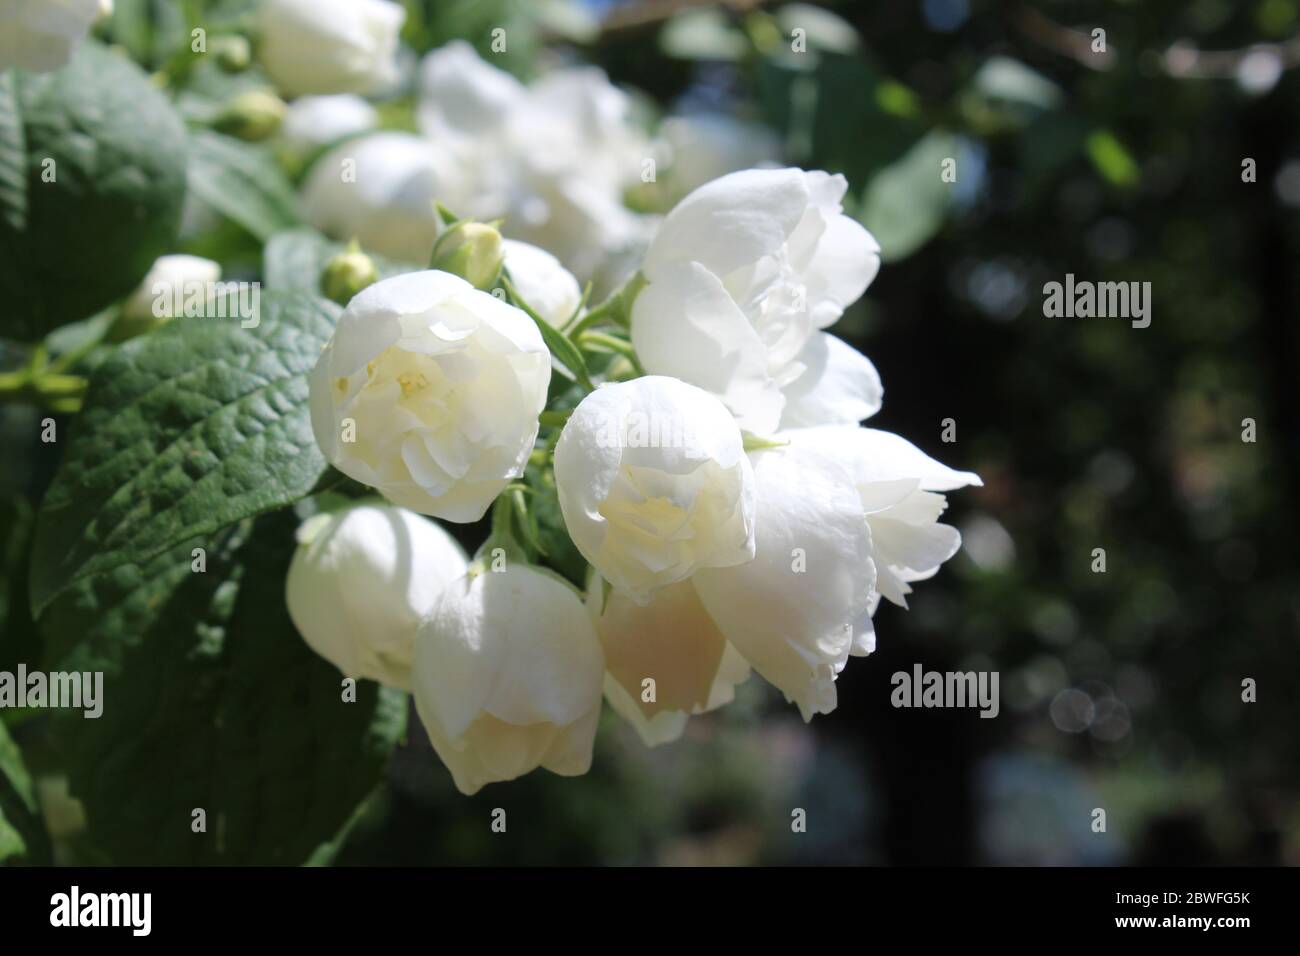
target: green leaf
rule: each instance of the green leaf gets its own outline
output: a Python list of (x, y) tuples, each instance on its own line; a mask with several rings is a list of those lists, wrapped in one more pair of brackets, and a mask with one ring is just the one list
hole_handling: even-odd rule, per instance
[(31, 617), (28, 599), (28, 567), (35, 513), (25, 496), (0, 497), (0, 671), (14, 672), (19, 663), (37, 661), (41, 653), (40, 637)]
[(1094, 131), (1087, 137), (1086, 144), (1087, 154), (1100, 174), (1111, 184), (1123, 188), (1131, 187), (1136, 184), (1140, 176), (1140, 169), (1128, 149), (1108, 130), (1100, 129)]
[[(134, 60), (153, 66), (163, 62), (170, 53), (182, 46), (188, 48), (190, 41), (185, 13), (186, 4), (170, 0), (115, 0), (106, 28), (108, 36), (114, 44), (124, 46)], [(210, 33), (214, 32), (211, 18), (205, 16), (205, 23)]]
[(851, 183), (862, 184), (903, 155), (928, 128), (919, 115), (918, 97), (897, 81), (881, 73), (862, 56), (819, 56), (793, 54), (780, 57), (764, 57), (755, 75), (756, 90), (765, 118), (783, 138), (788, 160), (805, 167), (841, 171)]
[(11, 70), (0, 74), (0, 219), (4, 220), (13, 234), (20, 234), (26, 230), (27, 216), (26, 152), (24, 132), (18, 100), (17, 73)]
[(562, 332), (552, 326), (532, 309), (520, 296), (509, 279), (503, 277), (502, 282), (514, 304), (527, 314), (536, 324), (547, 347), (556, 360), (568, 370), (588, 392), (594, 389), (585, 360), (580, 349)]
[(137, 564), (184, 540), (289, 504), (307, 495), (327, 468), (314, 440), (309, 417), (307, 376), (334, 327), (340, 309), (325, 300), (297, 292), (272, 292), (262, 297), (258, 326), (245, 329), (239, 319), (181, 318), (119, 348), (96, 369), (62, 463), (40, 508), (32, 564), (32, 604), (37, 615), (63, 589), (81, 578), (127, 564)]
[[(266, 243), (263, 261), (263, 277), (265, 285), (272, 289), (295, 289), (320, 294), (320, 275), (332, 257), (346, 250), (346, 243), (332, 241), (311, 229), (301, 228), (278, 233)], [(398, 262), (366, 252), (375, 265), (381, 279), (416, 270), (415, 266)]]
[(206, 130), (192, 132), (190, 143), (189, 188), (205, 203), (245, 228), (253, 235), (264, 241), (275, 233), (295, 226), (299, 222), (293, 189), (268, 147), (246, 143)]
[(933, 237), (943, 225), (949, 205), (951, 184), (943, 182), (941, 176), (943, 160), (955, 156), (956, 143), (953, 137), (943, 130), (935, 130), (923, 137), (899, 160), (885, 169), (871, 181), (864, 197), (860, 219), (880, 243), (884, 261), (894, 261), (908, 257)]
[(30, 776), (25, 767), (18, 747), (10, 735), (3, 722), (0, 722), (0, 863), (10, 858), (30, 857), (32, 849), (28, 844), (39, 842), (39, 815)]
[(185, 188), (185, 128), (172, 107), (135, 64), (93, 42), (85, 42), (67, 67), (45, 75), (11, 71), (0, 80), (0, 300), (6, 303), (0, 335), (30, 341), (63, 324), (89, 316), (132, 291), (157, 257), (171, 250), (177, 234)]
[(1064, 95), (1060, 87), (1051, 80), (1018, 60), (999, 55), (992, 57), (981, 66), (972, 80), (973, 89), (988, 100), (1028, 112), (1041, 112), (1059, 107), (1064, 102)]
[[(310, 229), (296, 229), (275, 234), (266, 244), (263, 257), (263, 280), (270, 289), (296, 289), (320, 293), (320, 275), (332, 254), (332, 242), (322, 235)], [(339, 251), (343, 248), (343, 244), (338, 244)]]
[(565, 0), (535, 0), (530, 6), (530, 11), (536, 19), (539, 25), (546, 33), (576, 44), (586, 44), (594, 42), (599, 38), (601, 30), (599, 19), (583, 5)]
[(777, 9), (775, 17), (782, 32), (787, 38), (795, 36), (794, 30), (802, 30), (808, 48), (849, 55), (858, 49), (860, 42), (856, 29), (847, 21), (831, 11), (810, 4), (792, 3)]
[(675, 14), (666, 22), (659, 35), (659, 48), (666, 56), (679, 59), (696, 60), (739, 61), (751, 50), (750, 44), (743, 33), (735, 27), (722, 11), (713, 9), (683, 10)]
[[(407, 695), (366, 681), (357, 682), (355, 702), (345, 702), (340, 672), (309, 650), (290, 621), (282, 594), (297, 520), (287, 511), (229, 527), (210, 537), (187, 542), (139, 566), (127, 565), (78, 584), (52, 605), (44, 624), (60, 670), (104, 669), (103, 712), (98, 719), (84, 719), (78, 712), (59, 711), (54, 714), (53, 739), (68, 765), (71, 792), (86, 808), (89, 842), (117, 864), (296, 864), (328, 858), (361, 803), (380, 781), (387, 759), (406, 729)], [(206, 571), (192, 572), (192, 547), (206, 547)], [(205, 810), (207, 832), (192, 831), (193, 810)]]

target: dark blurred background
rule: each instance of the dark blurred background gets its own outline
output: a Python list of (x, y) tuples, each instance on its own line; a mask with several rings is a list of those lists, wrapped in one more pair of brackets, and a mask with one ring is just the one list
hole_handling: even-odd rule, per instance
[[(611, 717), (589, 778), (570, 782), (539, 775), (463, 800), (423, 756), (402, 754), (383, 810), (343, 856), (348, 861), (982, 864), (1300, 864), (1297, 512), (1292, 494), (1300, 485), (1300, 301), (1296, 265), (1300, 257), (1300, 6), (1290, 0), (1030, 4), (928, 0), (924, 2), (824, 4), (833, 18), (799, 5), (604, 4), (604, 30), (583, 51), (615, 79), (672, 108), (719, 110), (772, 125), (788, 163), (845, 173), (850, 203), (883, 244), (887, 260), (865, 299), (835, 328), (874, 360), (886, 385), (885, 409), (869, 424), (899, 432), (951, 466), (978, 470), (986, 487), (950, 495), (949, 519), (962, 529), (965, 549), (932, 580), (918, 585), (909, 612), (885, 604), (877, 615), (878, 652), (840, 675), (838, 711), (807, 724), (755, 678), (732, 707), (692, 722), (685, 741), (649, 752)], [(1002, 713), (991, 721), (973, 711), (893, 709), (889, 675), (919, 662), (928, 670), (994, 669), (1001, 673)], [(1043, 316), (1043, 284), (1078, 279), (1151, 282), (1152, 323)], [(510, 808), (512, 840), (494, 840), (481, 824), (494, 806)], [(803, 24), (812, 56), (790, 56), (787, 35)], [(807, 833), (791, 833), (792, 808), (807, 809)], [(956, 183), (940, 182), (940, 161), (956, 158)], [(1257, 681), (1257, 703), (1242, 702), (1244, 678)], [(1093, 573), (1093, 549), (1106, 549), (1106, 573)], [(1093, 832), (1093, 808), (1106, 809), (1106, 833)], [(946, 418), (956, 421), (956, 442), (941, 441)], [(1244, 418), (1255, 420), (1255, 442), (1242, 441)], [(455, 816), (464, 827), (429, 826)]]

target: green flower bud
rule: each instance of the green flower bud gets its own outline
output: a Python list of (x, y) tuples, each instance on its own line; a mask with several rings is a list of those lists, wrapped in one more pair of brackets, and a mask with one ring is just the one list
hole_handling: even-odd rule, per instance
[(358, 292), (379, 280), (379, 273), (372, 259), (361, 251), (359, 244), (354, 239), (344, 251), (332, 257), (321, 274), (320, 286), (324, 296), (344, 307)]
[(237, 35), (217, 37), (213, 42), (214, 51), (218, 65), (222, 71), (232, 74), (241, 72), (248, 68), (251, 61), (251, 45), (245, 37)]
[(228, 102), (212, 122), (213, 129), (249, 141), (259, 141), (267, 138), (277, 131), (286, 111), (286, 104), (274, 94), (263, 90), (252, 90), (238, 95)]
[(501, 269), (504, 254), (501, 234), (493, 225), (467, 221), (453, 225), (439, 238), (434, 247), (431, 268), (460, 276), (480, 290), (489, 290), (495, 284)]

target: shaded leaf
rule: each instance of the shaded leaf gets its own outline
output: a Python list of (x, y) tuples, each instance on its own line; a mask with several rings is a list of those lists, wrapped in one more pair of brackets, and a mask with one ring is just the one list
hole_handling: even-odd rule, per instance
[(295, 196), (291, 185), (267, 147), (246, 143), (206, 130), (192, 133), (188, 181), (190, 189), (208, 205), (237, 223), (261, 240), (298, 224)]
[(943, 225), (950, 204), (952, 184), (941, 180), (942, 161), (955, 156), (956, 144), (954, 138), (943, 130), (936, 130), (923, 137), (900, 159), (873, 178), (863, 199), (861, 220), (881, 245), (883, 260), (893, 261), (907, 257), (935, 235)]
[(292, 503), (310, 492), (327, 468), (309, 424), (307, 377), (333, 329), (339, 310), (332, 303), (299, 292), (264, 295), (256, 328), (244, 328), (238, 319), (182, 318), (121, 347), (97, 367), (61, 466), (40, 508), (32, 564), (32, 603), (37, 614), (62, 589), (83, 577), (126, 564), (137, 564), (183, 540)]
[[(60, 670), (105, 670), (103, 716), (93, 721), (69, 711), (55, 712), (55, 740), (68, 763), (72, 794), (85, 805), (91, 844), (118, 864), (298, 864), (331, 856), (362, 801), (377, 786), (390, 753), (405, 731), (406, 694), (365, 681), (357, 683), (355, 703), (343, 701), (341, 674), (309, 649), (291, 624), (282, 594), (297, 521), (287, 510), (184, 543), (140, 565), (124, 565), (74, 586), (51, 607), (44, 625)], [(206, 547), (206, 572), (191, 571), (192, 547)], [(206, 833), (192, 830), (194, 809), (206, 811)]]
[(0, 299), (6, 304), (0, 335), (30, 341), (63, 324), (89, 316), (134, 290), (156, 258), (170, 250), (177, 234), (185, 188), (186, 130), (172, 107), (135, 64), (93, 42), (84, 42), (68, 66), (46, 75), (11, 71), (0, 83)]

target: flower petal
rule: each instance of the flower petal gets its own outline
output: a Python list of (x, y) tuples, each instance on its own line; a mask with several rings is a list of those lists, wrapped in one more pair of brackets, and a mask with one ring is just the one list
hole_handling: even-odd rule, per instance
[(927, 455), (909, 441), (895, 434), (875, 429), (838, 426), (821, 426), (813, 428), (791, 430), (786, 435), (793, 443), (839, 455), (852, 467), (856, 482), (860, 485), (903, 479), (916, 479), (921, 489), (928, 491), (948, 491), (970, 485), (982, 487), (983, 481), (974, 473), (953, 470)]
[(651, 373), (676, 377), (714, 394), (732, 411), (742, 429), (771, 434), (778, 426), (784, 398), (768, 370), (767, 349), (749, 321), (735, 304), (717, 276), (698, 263), (675, 263), (665, 266), (636, 299), (632, 313), (632, 342), (643, 365)]
[(601, 650), (585, 608), (571, 588), (542, 570), (513, 563), (502, 572), (487, 571), (447, 585), (418, 631), (414, 655), (413, 684), (420, 705), (450, 739), (459, 738), (483, 712), (515, 726), (543, 723), (568, 724), (585, 714), (600, 697), (604, 664)]
[(792, 446), (753, 453), (757, 494), (756, 558), (748, 564), (724, 569), (701, 569), (693, 580), (701, 601), (722, 632), (754, 668), (798, 705), (805, 719), (835, 709), (835, 676), (843, 666), (853, 642), (854, 623), (866, 607), (875, 578), (868, 527), (851, 474), (834, 460), (812, 450)]
[(786, 402), (781, 421), (781, 429), (800, 428), (826, 424), (855, 424), (879, 412), (883, 399), (883, 388), (878, 372), (868, 358), (833, 335), (821, 333), (812, 337), (798, 359), (806, 368), (802, 375), (784, 390)]
[(765, 170), (748, 170), (730, 174), (701, 186), (681, 201), (664, 219), (646, 257), (643, 269), (652, 282), (660, 278), (660, 269), (672, 262), (696, 261), (720, 277), (778, 251), (798, 225), (810, 200), (808, 174), (796, 168)]

